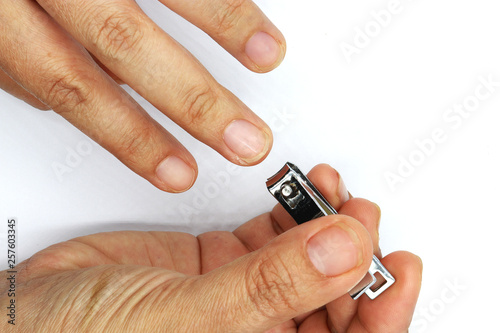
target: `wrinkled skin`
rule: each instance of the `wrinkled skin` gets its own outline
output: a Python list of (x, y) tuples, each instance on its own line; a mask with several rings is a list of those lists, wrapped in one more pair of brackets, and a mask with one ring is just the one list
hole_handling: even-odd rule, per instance
[[(16, 329), (21, 332), (77, 332), (81, 331), (110, 332), (367, 332), (375, 333), (407, 332), (420, 289), (422, 265), (419, 258), (407, 252), (394, 252), (381, 260), (398, 281), (374, 301), (363, 296), (355, 302), (346, 293), (366, 272), (372, 253), (381, 256), (378, 243), (379, 207), (368, 200), (351, 198), (337, 172), (328, 166), (320, 164), (310, 172), (309, 177), (338, 211), (340, 215), (315, 220), (298, 226), (280, 206), (247, 222), (233, 232), (214, 231), (197, 236), (174, 232), (145, 232), (125, 231), (95, 234), (78, 238), (49, 247), (18, 266), (17, 297), (18, 307)], [(359, 266), (341, 275), (330, 277), (319, 274), (307, 260), (303, 247), (307, 244), (308, 235), (328, 225), (342, 225), (351, 227), (360, 238), (360, 252), (364, 262)], [(7, 286), (3, 278), (0, 286), (2, 291), (1, 306), (5, 310), (8, 300), (4, 291)], [(15, 331), (2, 320), (1, 332)]]
[[(163, 191), (182, 192), (192, 187), (198, 172), (195, 159), (179, 141), (148, 114), (120, 85), (125, 83), (195, 138), (211, 147), (231, 162), (240, 165), (255, 165), (266, 157), (272, 147), (272, 134), (270, 128), (232, 93), (218, 83), (196, 58), (151, 20), (134, 0), (0, 0), (0, 88), (39, 109), (55, 111), (115, 156), (133, 171)], [(279, 65), (284, 58), (286, 46), (283, 35), (251, 0), (160, 0), (161, 3), (205, 32), (252, 72), (262, 73), (270, 71)]]

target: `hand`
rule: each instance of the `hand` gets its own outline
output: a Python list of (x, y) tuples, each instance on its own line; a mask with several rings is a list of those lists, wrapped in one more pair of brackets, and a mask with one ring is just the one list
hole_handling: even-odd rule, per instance
[[(36, 107), (54, 110), (113, 154), (132, 170), (162, 190), (181, 193), (191, 187), (197, 176), (196, 161), (177, 140), (156, 122), (117, 84), (126, 83), (193, 136), (213, 148), (233, 163), (241, 165), (255, 165), (265, 158), (272, 146), (272, 133), (267, 125), (229, 91), (222, 87), (192, 55), (158, 27), (133, 0), (28, 0), (0, 1), (0, 87)], [(256, 72), (267, 72), (279, 65), (285, 54), (285, 40), (278, 30), (251, 0), (159, 0), (165, 5), (204, 31), (249, 69)]]
[[(373, 301), (364, 296), (354, 302), (347, 293), (367, 272), (373, 252), (380, 254), (377, 230), (381, 212), (376, 205), (364, 199), (351, 199), (337, 172), (326, 165), (319, 165), (310, 172), (309, 178), (342, 215), (323, 217), (296, 227), (290, 216), (279, 206), (269, 213), (257, 217), (232, 232), (209, 232), (196, 237), (188, 234), (171, 232), (121, 232), (103, 233), (82, 237), (49, 247), (18, 266), (17, 304), (16, 328), (29, 332), (33, 331), (152, 332), (343, 332), (400, 333), (408, 330), (420, 287), (422, 266), (418, 257), (406, 252), (394, 252), (381, 260), (396, 279), (396, 283)], [(2, 292), (0, 307), (5, 309), (8, 301)], [(3, 319), (2, 332), (11, 328)], [(1, 279), (0, 290), (6, 289), (6, 281)]]

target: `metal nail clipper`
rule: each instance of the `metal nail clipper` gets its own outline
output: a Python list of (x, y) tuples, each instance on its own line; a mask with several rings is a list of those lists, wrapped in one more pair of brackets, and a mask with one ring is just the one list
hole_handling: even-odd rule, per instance
[[(302, 224), (316, 218), (328, 215), (337, 214), (336, 210), (332, 207), (302, 172), (294, 165), (288, 162), (279, 172), (267, 180), (266, 184), (269, 191), (295, 220), (298, 224)], [(394, 278), (382, 264), (377, 257), (373, 255), (372, 263), (366, 275), (354, 288), (349, 291), (350, 296), (354, 299), (358, 299), (364, 292), (370, 299), (374, 299), (387, 289), (395, 282)]]

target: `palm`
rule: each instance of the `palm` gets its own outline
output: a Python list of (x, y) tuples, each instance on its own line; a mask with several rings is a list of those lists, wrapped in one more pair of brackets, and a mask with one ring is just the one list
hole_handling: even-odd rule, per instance
[[(259, 216), (244, 224), (232, 233), (220, 231), (206, 233), (196, 237), (190, 234), (173, 232), (136, 232), (130, 231), (103, 233), (82, 237), (52, 246), (40, 252), (27, 262), (21, 264), (20, 270), (26, 271), (21, 282), (30, 281), (30, 287), (57, 285), (58, 293), (50, 295), (51, 299), (39, 300), (47, 305), (57, 303), (57, 294), (66, 295), (83, 283), (93, 284), (92, 294), (95, 299), (105, 299), (125, 290), (132, 290), (143, 281), (155, 280), (161, 271), (161, 285), (173, 285), (179, 276), (194, 276), (207, 273), (236, 259), (262, 247), (282, 232), (296, 225), (282, 208), (278, 206), (272, 212)], [(353, 301), (346, 295), (332, 302), (324, 308), (298, 317), (274, 328), (271, 332), (321, 332), (340, 331), (369, 332), (365, 327), (369, 327), (371, 332), (400, 332), (408, 326), (414, 302), (418, 294), (418, 284), (415, 277), (416, 266), (413, 255), (406, 253), (396, 253), (384, 258), (384, 265), (395, 274), (398, 280), (403, 282), (392, 287), (376, 300), (372, 301), (363, 296), (360, 301)], [(377, 227), (379, 213), (369, 201), (353, 199), (344, 204), (332, 188), (322, 188), (321, 183), (316, 184), (331, 203), (344, 214), (353, 216), (364, 224), (372, 236), (375, 250), (379, 253)], [(132, 308), (127, 316), (140, 316), (142, 307)], [(85, 304), (92, 312), (92, 297)], [(86, 318), (80, 318), (83, 323)]]

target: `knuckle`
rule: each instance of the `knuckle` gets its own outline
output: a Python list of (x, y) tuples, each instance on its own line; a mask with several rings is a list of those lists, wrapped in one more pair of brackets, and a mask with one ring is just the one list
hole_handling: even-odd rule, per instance
[(95, 19), (99, 21), (93, 25), (91, 36), (97, 49), (101, 51), (106, 58), (119, 61), (138, 53), (136, 50), (139, 43), (143, 36), (142, 21), (138, 16), (133, 14), (128, 10), (118, 11), (114, 11), (107, 13), (105, 17), (100, 16)]
[(48, 88), (45, 99), (46, 104), (53, 108), (56, 112), (61, 113), (66, 110), (70, 111), (87, 102), (90, 94), (90, 88), (84, 84), (84, 80), (82, 80), (72, 73), (70, 74), (66, 73), (64, 74), (59, 74), (49, 81)]
[(262, 259), (257, 259), (260, 261), (256, 264), (257, 269), (253, 270), (247, 274), (245, 283), (250, 300), (260, 314), (266, 317), (271, 317), (275, 314), (290, 310), (295, 311), (293, 305), (299, 297), (294, 283), (293, 276), (285, 263), (278, 255)]
[(223, 38), (229, 34), (229, 32), (233, 30), (243, 16), (245, 8), (246, 0), (227, 0), (222, 6), (214, 19), (215, 23), (215, 35), (219, 38)]
[[(35, 254), (23, 262), (19, 264), (18, 270), (21, 280), (29, 280), (44, 274), (48, 271), (57, 271), (64, 270), (67, 262), (66, 258), (67, 248), (65, 247), (65, 243), (60, 243), (49, 247), (43, 251)], [(63, 251), (56, 251), (61, 250)]]
[(143, 163), (140, 162), (145, 160), (150, 161), (151, 149), (158, 146), (154, 141), (155, 141), (157, 131), (154, 125), (146, 119), (140, 124), (135, 123), (133, 127), (125, 131), (125, 135), (122, 136), (118, 145), (118, 150), (125, 163), (131, 166), (137, 166)]
[(212, 119), (217, 116), (213, 114), (216, 112), (216, 105), (219, 98), (212, 88), (207, 85), (200, 87), (195, 87), (188, 90), (185, 94), (183, 100), (182, 113), (185, 117), (189, 125), (196, 126), (204, 123), (210, 119)]

